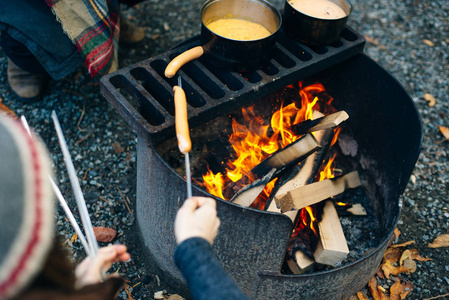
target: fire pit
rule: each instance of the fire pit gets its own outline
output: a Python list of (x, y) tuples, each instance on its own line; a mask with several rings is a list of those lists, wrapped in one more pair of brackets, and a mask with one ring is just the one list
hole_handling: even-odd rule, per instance
[[(421, 127), (418, 114), (410, 98), (399, 83), (388, 73), (363, 53), (364, 38), (346, 27), (339, 41), (327, 47), (311, 48), (290, 39), (281, 32), (273, 57), (267, 66), (254, 72), (240, 74), (216, 69), (200, 59), (184, 66), (180, 71), (189, 104), (189, 124), (193, 128), (300, 81), (321, 82), (334, 99), (333, 105), (336, 109), (346, 111), (350, 117), (344, 126), (358, 146), (356, 160), (364, 191), (373, 209), (379, 224), (378, 236), (373, 236), (375, 247), (360, 259), (335, 268), (308, 274), (294, 275), (281, 273), (288, 242), (293, 228), (293, 222), (285, 215), (241, 206), (216, 197), (218, 214), (222, 225), (213, 247), (225, 269), (251, 298), (258, 299), (311, 299), (348, 298), (364, 286), (374, 274), (391, 239), (400, 213), (400, 197), (412, 172), (420, 151)], [(135, 205), (137, 225), (141, 234), (142, 245), (148, 255), (148, 264), (152, 271), (158, 271), (161, 278), (177, 292), (187, 294), (187, 288), (173, 261), (174, 245), (173, 224), (177, 209), (185, 197), (185, 181), (156, 150), (159, 145), (174, 136), (174, 110), (172, 88), (177, 79), (166, 79), (163, 74), (165, 67), (174, 56), (198, 44), (200, 39), (196, 37), (161, 55), (141, 62), (101, 78), (102, 95), (114, 106), (136, 131), (138, 135), (137, 158), (137, 197)], [(201, 188), (194, 186), (194, 195), (212, 196)]]

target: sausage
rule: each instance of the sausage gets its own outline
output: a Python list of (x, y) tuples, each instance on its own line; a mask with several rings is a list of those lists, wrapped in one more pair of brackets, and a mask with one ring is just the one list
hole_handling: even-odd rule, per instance
[(164, 73), (167, 78), (172, 78), (183, 65), (191, 61), (200, 57), (204, 52), (202, 46), (197, 46), (184, 52), (175, 57), (167, 66)]
[(191, 148), (191, 142), (189, 132), (188, 120), (187, 113), (187, 105), (185, 92), (182, 88), (178, 86), (174, 86), (173, 89), (174, 93), (175, 113), (175, 126), (178, 143), (178, 147), (181, 153), (186, 154), (184, 153), (190, 152)]

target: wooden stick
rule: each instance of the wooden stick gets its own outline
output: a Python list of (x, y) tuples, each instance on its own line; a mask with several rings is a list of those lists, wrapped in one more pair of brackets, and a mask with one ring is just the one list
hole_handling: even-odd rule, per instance
[(339, 111), (326, 116), (322, 116), (313, 120), (308, 120), (296, 125), (292, 125), (292, 130), (296, 135), (302, 134), (319, 131), (321, 130), (328, 129), (338, 126), (341, 123), (349, 118), (349, 115), (344, 111)]
[(289, 211), (295, 208), (300, 209), (304, 207), (312, 205), (324, 200), (342, 193), (347, 189), (351, 188), (355, 188), (361, 185), (360, 179), (357, 171), (354, 171), (343, 176), (336, 178), (328, 179), (300, 187), (290, 191), (280, 198), (274, 197), (278, 207), (280, 207), (282, 212)]
[[(295, 189), (308, 184), (312, 182), (314, 178), (315, 174), (313, 174), (316, 165), (319, 164), (321, 165), (321, 160), (317, 160), (318, 156), (319, 158), (318, 152), (314, 152), (305, 160), (303, 165), (301, 166), (301, 170), (290, 180), (283, 184), (276, 192), (275, 196), (280, 197), (288, 193), (288, 191)], [(316, 140), (323, 146), (322, 141), (329, 139), (326, 137), (332, 138), (332, 130), (321, 130), (323, 131), (316, 132), (315, 135)]]
[(296, 141), (281, 149), (277, 151), (257, 165), (250, 171), (253, 173), (259, 178), (263, 177), (274, 168), (274, 169), (281, 170), (287, 167), (297, 163), (316, 151), (321, 147), (311, 133), (305, 135)]
[(292, 258), (286, 261), (291, 271), (295, 274), (302, 274), (307, 272), (312, 269), (315, 263), (315, 261), (307, 256), (306, 256), (302, 251), (298, 250), (294, 253), (294, 259)]
[(334, 266), (344, 260), (349, 253), (349, 251), (342, 227), (336, 210), (332, 201), (328, 200), (325, 204), (322, 215), (322, 219), (318, 225), (320, 236), (320, 241), (314, 253), (315, 262), (319, 263)]
[[(312, 182), (314, 176), (313, 172), (317, 164), (321, 164), (321, 160), (316, 159), (323, 155), (318, 155), (322, 148), (320, 150), (309, 155), (302, 165), (297, 167), (301, 168), (298, 173), (292, 178), (280, 186), (275, 193), (274, 197), (281, 198), (286, 195), (289, 191), (300, 187)], [(326, 130), (321, 130), (313, 134), (317, 142), (323, 147), (323, 142), (331, 139), (333, 131), (334, 130), (330, 129)], [(276, 201), (271, 201), (267, 211), (281, 212), (281, 208), (276, 205)], [(321, 118), (325, 115), (318, 111), (313, 111), (313, 118)], [(298, 210), (295, 210), (294, 213), (290, 212), (284, 212), (292, 219), (293, 223)]]
[(276, 169), (272, 169), (266, 176), (261, 179), (256, 180), (252, 183), (243, 187), (230, 201), (234, 203), (242, 206), (249, 207), (263, 190), (267, 184), (271, 181), (274, 173), (275, 173)]

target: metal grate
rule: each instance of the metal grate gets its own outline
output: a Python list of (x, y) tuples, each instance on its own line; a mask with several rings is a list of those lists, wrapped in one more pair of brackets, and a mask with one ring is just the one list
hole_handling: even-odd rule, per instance
[[(231, 72), (208, 65), (207, 59), (201, 57), (183, 66), (177, 73), (182, 79), (182, 84), (187, 96), (189, 123), (191, 128), (276, 91), (294, 82), (305, 78), (346, 60), (362, 52), (365, 44), (365, 38), (347, 26), (338, 41), (329, 46), (315, 47), (307, 46), (288, 37), (284, 32), (280, 31), (272, 58), (264, 67), (256, 71), (244, 73)], [(174, 105), (172, 87), (177, 84), (177, 76), (168, 80), (164, 75), (164, 71), (168, 63), (177, 55), (195, 46), (200, 45), (200, 36), (198, 35), (178, 45), (174, 48), (162, 54), (140, 62), (105, 76), (100, 81), (102, 95), (117, 109), (122, 116), (138, 133), (148, 138), (153, 142), (158, 142), (174, 136)]]

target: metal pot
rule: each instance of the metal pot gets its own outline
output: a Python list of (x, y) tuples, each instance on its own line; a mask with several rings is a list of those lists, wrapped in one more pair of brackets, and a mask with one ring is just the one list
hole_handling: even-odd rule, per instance
[[(316, 14), (307, 14), (297, 5), (295, 5), (295, 0), (284, 0), (284, 8), (282, 16), (283, 20), (283, 30), (289, 35), (295, 39), (304, 43), (318, 46), (331, 44), (339, 39), (340, 35), (346, 24), (353, 7), (349, 0), (322, 0), (318, 1), (310, 0), (315, 6), (315, 10), (321, 4), (329, 3), (330, 4), (336, 4), (344, 13), (342, 16), (334, 18), (323, 18)], [(323, 11), (327, 8), (323, 7)]]
[[(182, 65), (203, 55), (213, 65), (217, 67), (232, 71), (241, 72), (253, 71), (261, 67), (270, 57), (276, 41), (276, 34), (281, 26), (281, 14), (275, 7), (265, 0), (208, 0), (202, 5), (201, 12), (202, 25), (201, 26), (201, 46), (193, 48), (181, 54), (172, 60), (167, 67), (165, 73), (166, 77), (173, 77)], [(210, 20), (214, 20), (231, 17), (239, 19), (248, 20), (263, 25), (271, 34), (267, 37), (256, 40), (236, 40), (221, 36), (210, 30), (206, 25)]]

